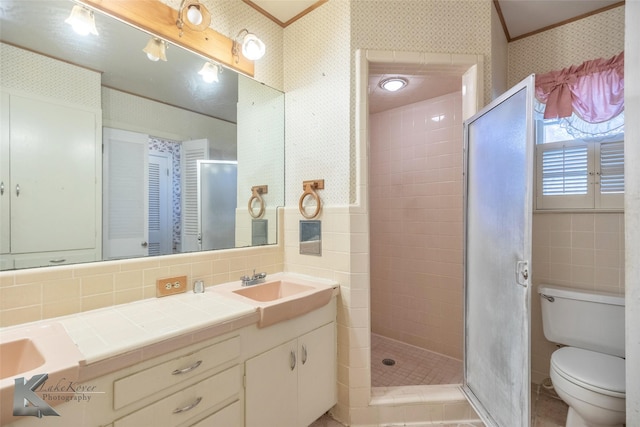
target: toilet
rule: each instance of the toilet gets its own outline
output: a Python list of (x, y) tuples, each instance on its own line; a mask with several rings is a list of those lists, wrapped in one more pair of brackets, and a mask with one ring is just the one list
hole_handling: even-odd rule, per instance
[(625, 421), (625, 382), (624, 297), (598, 292), (591, 292), (554, 286), (541, 285), (538, 290), (541, 300), (543, 329), (545, 337), (550, 341), (564, 346), (555, 351), (551, 357), (550, 376), (554, 387), (560, 398), (569, 406), (566, 427), (597, 427), (604, 426), (621, 427)]

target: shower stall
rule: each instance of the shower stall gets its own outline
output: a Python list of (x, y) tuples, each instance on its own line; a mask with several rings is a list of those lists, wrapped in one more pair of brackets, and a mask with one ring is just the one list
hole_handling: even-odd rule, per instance
[[(462, 382), (463, 308), (463, 216), (462, 150), (463, 144), (461, 78), (429, 77), (434, 85), (445, 86), (453, 82), (454, 91), (431, 98), (416, 101), (414, 97), (393, 108), (385, 109), (385, 105), (378, 105), (374, 95), (370, 95), (369, 135), (370, 151), (369, 180), (370, 190), (371, 325), (371, 370), (372, 386), (454, 384)], [(376, 71), (370, 69), (370, 89), (373, 85), (371, 77)], [(409, 90), (416, 79), (410, 77)]]

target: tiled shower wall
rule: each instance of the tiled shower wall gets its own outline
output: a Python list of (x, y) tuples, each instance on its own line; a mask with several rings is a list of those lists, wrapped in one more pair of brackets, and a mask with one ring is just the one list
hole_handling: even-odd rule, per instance
[(461, 94), (458, 92), (376, 114), (370, 116), (370, 160), (371, 324), (372, 332), (456, 358), (462, 358), (462, 190), (462, 147)]

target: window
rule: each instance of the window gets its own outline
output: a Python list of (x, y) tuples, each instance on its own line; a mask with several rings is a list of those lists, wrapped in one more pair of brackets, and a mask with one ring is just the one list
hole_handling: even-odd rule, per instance
[(537, 120), (536, 167), (536, 210), (584, 210), (588, 209), (619, 210), (623, 209), (624, 193), (624, 146), (622, 133), (599, 138), (591, 137), (574, 138), (562, 125), (560, 120)]

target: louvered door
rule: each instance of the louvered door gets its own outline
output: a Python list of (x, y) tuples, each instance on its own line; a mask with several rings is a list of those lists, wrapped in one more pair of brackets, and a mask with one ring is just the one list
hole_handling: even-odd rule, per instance
[(182, 233), (181, 238), (182, 252), (200, 251), (201, 236), (199, 234), (198, 209), (198, 201), (197, 182), (198, 176), (197, 160), (209, 160), (209, 155), (208, 148), (209, 144), (207, 139), (196, 140), (184, 141), (182, 144), (181, 159), (182, 209)]

